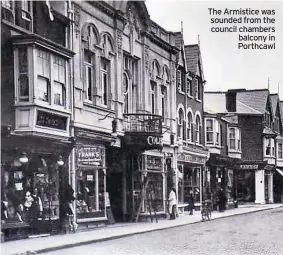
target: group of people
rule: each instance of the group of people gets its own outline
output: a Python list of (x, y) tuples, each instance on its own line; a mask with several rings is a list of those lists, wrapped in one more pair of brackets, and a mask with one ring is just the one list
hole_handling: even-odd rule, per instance
[[(170, 191), (168, 200), (169, 204), (169, 210), (170, 220), (174, 220), (178, 214), (177, 209), (177, 197), (176, 190), (173, 186)], [(218, 193), (217, 196), (217, 203), (219, 210), (219, 212), (224, 212), (226, 208), (227, 198), (223, 189), (221, 188)], [(194, 203), (194, 199), (193, 194), (191, 194), (189, 195), (188, 204), (189, 214), (192, 215), (193, 215)]]

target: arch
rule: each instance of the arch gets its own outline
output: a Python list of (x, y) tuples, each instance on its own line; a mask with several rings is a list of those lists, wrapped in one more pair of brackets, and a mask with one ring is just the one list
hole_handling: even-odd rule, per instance
[(168, 66), (166, 65), (164, 65), (162, 69), (162, 77), (165, 83), (170, 82), (170, 71)]
[(100, 37), (99, 32), (97, 28), (93, 23), (87, 22), (83, 25), (82, 30), (82, 39), (87, 41), (91, 39), (93, 44), (97, 44), (98, 45), (100, 41)]
[(146, 6), (145, 1), (114, 1), (114, 7), (115, 9), (120, 11), (125, 14), (126, 14), (128, 9), (132, 4), (138, 11), (138, 15), (144, 26), (144, 28), (147, 28), (149, 26), (150, 22), (150, 17)]
[(112, 36), (109, 32), (102, 32), (100, 35), (100, 46), (104, 48), (108, 48), (111, 52), (115, 53), (115, 45), (114, 40)]
[(200, 121), (200, 126), (202, 126), (202, 117), (200, 112), (198, 111), (195, 112), (195, 118), (194, 120), (195, 124), (198, 116)]
[(185, 114), (185, 109), (183, 105), (183, 104), (180, 103), (177, 108), (177, 114), (179, 111), (179, 109), (182, 109)]
[(154, 59), (151, 63), (151, 69), (152, 75), (155, 79), (156, 76), (160, 76), (160, 73), (161, 67), (157, 59)]

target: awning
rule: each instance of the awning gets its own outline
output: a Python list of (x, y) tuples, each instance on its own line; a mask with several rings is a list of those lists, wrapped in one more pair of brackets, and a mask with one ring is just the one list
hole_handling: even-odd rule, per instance
[(276, 171), (283, 176), (283, 171), (277, 168)]

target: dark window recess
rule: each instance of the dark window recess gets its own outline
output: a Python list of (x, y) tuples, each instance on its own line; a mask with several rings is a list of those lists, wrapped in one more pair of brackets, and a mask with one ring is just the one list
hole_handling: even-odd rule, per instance
[(65, 39), (66, 32), (66, 28), (68, 24), (68, 19), (61, 14), (57, 12), (55, 11), (57, 10), (52, 10), (52, 13), (54, 17), (53, 21), (50, 20), (48, 9), (46, 5), (45, 1), (34, 1), (34, 32), (41, 36), (61, 45), (65, 46), (66, 42), (66, 37)]
[(37, 118), (36, 125), (52, 128), (62, 130), (66, 130), (67, 124), (67, 117), (65, 117), (50, 113), (42, 111), (37, 111)]

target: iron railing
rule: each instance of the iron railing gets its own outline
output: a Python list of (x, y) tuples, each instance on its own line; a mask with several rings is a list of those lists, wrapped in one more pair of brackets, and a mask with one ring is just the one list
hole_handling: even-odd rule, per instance
[(149, 133), (162, 134), (162, 116), (150, 114), (138, 114), (132, 113), (130, 114), (124, 114), (125, 132), (138, 133)]

